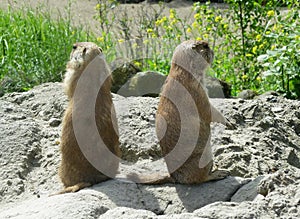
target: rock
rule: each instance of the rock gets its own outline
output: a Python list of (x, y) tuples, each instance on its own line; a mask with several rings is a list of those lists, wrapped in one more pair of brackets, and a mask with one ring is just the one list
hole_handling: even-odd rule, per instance
[[(157, 97), (161, 91), (163, 85), (166, 78), (166, 76), (158, 72), (149, 71), (145, 72), (139, 72), (134, 75), (130, 78), (128, 80), (122, 87), (120, 87), (116, 94), (126, 97), (133, 96), (148, 96)], [(206, 75), (205, 77), (206, 87), (208, 91), (209, 98), (229, 98), (231, 90), (229, 85), (225, 82), (223, 82), (215, 78)]]
[(231, 202), (236, 202), (253, 201), (259, 194), (257, 188), (261, 181), (263, 180), (264, 176), (258, 176), (258, 177), (240, 188), (231, 198)]
[[(98, 197), (83, 193), (60, 195), (49, 197), (45, 197), (34, 199), (29, 200), (21, 203), (17, 206), (3, 210), (2, 208), (0, 215), (1, 218), (18, 218), (22, 219), (39, 218), (55, 218), (66, 219), (81, 218), (92, 219), (106, 212), (108, 208), (104, 206), (98, 198)], [(34, 206), (34, 208), (31, 207)]]
[[(216, 167), (229, 170), (232, 176), (222, 180), (195, 185), (166, 184), (160, 185), (141, 185), (118, 179), (110, 180), (72, 194), (67, 194), (48, 197), (48, 195), (60, 190), (62, 185), (57, 176), (57, 170), (60, 159), (59, 150), (59, 138), (61, 130), (61, 121), (67, 102), (61, 83), (48, 83), (36, 87), (28, 92), (7, 94), (0, 98), (0, 149), (0, 218), (97, 218), (112, 215), (116, 218), (133, 217), (142, 218), (297, 218), (300, 214), (300, 173), (299, 166), (300, 148), (300, 139), (298, 128), (300, 102), (273, 95), (261, 95), (252, 100), (214, 98), (209, 101), (237, 128), (230, 130), (219, 124), (212, 124), (211, 143)], [(124, 97), (114, 94), (113, 99), (116, 109), (118, 119), (122, 156), (119, 177), (130, 172), (143, 174), (157, 172), (162, 173), (168, 171), (163, 161), (155, 132), (155, 116), (159, 98), (145, 97)], [(49, 125), (54, 121), (55, 125)]]
[(144, 219), (152, 219), (156, 217), (157, 215), (151, 211), (136, 209), (124, 207), (118, 207), (112, 210), (108, 210), (105, 214), (103, 214), (98, 218), (101, 219), (105, 219), (109, 218), (120, 219), (124, 218), (129, 219), (143, 218)]
[(111, 64), (112, 73), (113, 81), (111, 91), (115, 93), (118, 93), (119, 89), (133, 76), (137, 73), (141, 71), (136, 65), (131, 62), (122, 60), (117, 60), (112, 63)]
[(159, 95), (162, 87), (166, 78), (166, 76), (158, 72), (148, 71), (146, 72), (139, 72), (132, 77), (118, 90), (118, 94), (125, 97), (132, 96), (150, 96), (155, 97)]
[(51, 118), (49, 121), (49, 125), (53, 127), (56, 127), (60, 125), (61, 121), (60, 119), (55, 118)]
[(231, 89), (230, 85), (225, 82), (220, 80), (216, 78), (214, 78), (208, 75), (205, 75), (205, 85), (207, 89), (208, 93), (208, 96), (211, 98), (230, 98), (231, 96)]
[(157, 98), (146, 97), (139, 99), (142, 101), (137, 101), (136, 97), (132, 97), (126, 98), (116, 95), (115, 95), (113, 99), (115, 103), (117, 102), (120, 104), (115, 104), (118, 119), (120, 136), (122, 154), (122, 158), (128, 161), (135, 162), (140, 158), (149, 158), (156, 159), (162, 156), (161, 154), (155, 132), (155, 116), (157, 108), (158, 102)]
[(245, 99), (253, 99), (256, 95), (257, 97), (257, 93), (255, 91), (251, 90), (244, 90), (240, 92), (237, 96), (238, 98)]
[[(40, 145), (41, 137), (39, 134), (40, 130), (38, 124), (31, 118), (29, 116), (25, 109), (21, 109), (15, 106), (12, 107), (10, 102), (2, 101), (0, 103), (0, 131), (1, 135), (0, 144), (1, 151), (0, 158), (0, 202), (4, 202), (8, 200), (13, 200), (14, 197), (22, 194), (25, 190), (27, 182), (27, 178), (32, 169), (38, 164), (38, 155), (41, 149)], [(8, 105), (11, 110), (6, 111)]]
[(257, 203), (244, 202), (240, 203), (230, 202), (217, 202), (210, 205), (208, 205), (194, 212), (194, 215), (203, 218), (225, 219), (238, 218), (248, 219), (257, 218), (274, 218), (274, 214), (273, 212), (269, 212), (265, 207)]
[[(112, 210), (119, 206), (127, 207), (122, 209), (118, 208), (114, 211), (107, 212), (107, 215), (116, 215), (112, 218), (117, 218), (120, 213), (125, 211), (128, 216), (132, 214), (155, 215), (171, 214), (185, 212), (192, 212), (201, 207), (219, 200), (225, 201), (229, 200), (234, 191), (248, 181), (240, 178), (229, 177), (223, 180), (210, 183), (205, 183), (198, 186), (178, 185), (166, 184), (163, 188), (159, 185), (153, 186), (142, 185), (114, 180), (107, 181), (86, 189), (80, 191), (74, 194), (69, 194), (57, 195), (49, 197), (44, 196), (26, 201), (22, 202), (17, 206), (1, 208), (0, 218), (8, 218), (25, 215), (29, 218), (44, 218), (41, 216), (46, 215), (50, 218), (72, 218), (76, 214), (76, 218), (95, 218), (108, 210)], [(131, 209), (144, 209), (139, 211), (134, 211), (131, 213)], [(105, 213), (101, 218), (105, 218)], [(34, 208), (29, 207), (34, 205)]]

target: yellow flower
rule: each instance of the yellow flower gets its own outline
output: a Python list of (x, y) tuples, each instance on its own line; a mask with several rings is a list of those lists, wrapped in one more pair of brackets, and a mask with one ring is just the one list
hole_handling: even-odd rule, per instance
[(200, 19), (201, 15), (198, 13), (197, 12), (194, 16), (194, 18), (197, 19), (195, 20)]
[(273, 45), (271, 46), (271, 50), (273, 50), (277, 47), (274, 45)]
[(193, 22), (192, 25), (193, 28), (197, 28), (198, 27), (198, 23), (197, 22)]
[(189, 26), (186, 31), (187, 33), (191, 33), (192, 31), (192, 30)]
[(170, 14), (174, 14), (175, 12), (175, 10), (173, 9), (171, 9), (169, 10)]
[(196, 40), (201, 41), (203, 39), (201, 37), (197, 37)]
[(224, 24), (223, 28), (226, 29), (228, 28), (228, 24)]
[(262, 37), (259, 33), (256, 37), (256, 39), (259, 43), (261, 41)]
[(203, 37), (204, 38), (208, 38), (210, 36), (208, 34), (204, 34)]
[(262, 49), (264, 46), (264, 44), (260, 44), (259, 47), (259, 49)]
[(275, 14), (274, 10), (271, 10), (267, 12), (267, 16), (270, 17), (274, 16)]
[(242, 75), (242, 79), (245, 80), (249, 77), (246, 75)]
[(104, 41), (104, 37), (98, 37), (97, 40), (99, 42), (103, 42)]
[(269, 35), (271, 32), (270, 31), (266, 31), (266, 35)]
[(209, 27), (208, 26), (207, 31), (211, 31), (212, 29), (213, 28)]
[(75, 31), (71, 31), (73, 32), (70, 34), (75, 35)]
[(252, 49), (252, 53), (256, 54), (257, 48), (257, 46), (254, 46)]
[(149, 28), (147, 29), (147, 33), (152, 33), (153, 31), (153, 29)]
[(300, 35), (296, 35), (295, 38), (295, 40), (300, 40)]
[(165, 28), (170, 31), (173, 30), (172, 25), (171, 27), (170, 25)]
[(259, 76), (255, 79), (259, 82), (263, 81), (261, 80), (263, 79)]
[(162, 23), (162, 19), (160, 19), (156, 21), (155, 24), (156, 26), (160, 26)]
[(275, 24), (272, 29), (274, 31), (278, 30), (277, 29), (277, 25)]
[(118, 42), (120, 43), (122, 43), (126, 40), (122, 39), (119, 39)]
[(173, 25), (177, 23), (178, 21), (176, 19), (172, 20), (173, 21), (169, 24)]
[(137, 67), (141, 67), (142, 65), (142, 63), (138, 61), (135, 61), (134, 63)]
[(158, 36), (154, 33), (153, 32), (151, 36), (153, 37), (151, 38), (156, 38)]
[(101, 8), (101, 4), (97, 4), (95, 8), (97, 10), (99, 10)]
[(222, 19), (222, 17), (221, 16), (217, 16), (215, 19), (215, 23), (216, 21), (217, 23), (221, 21)]
[(174, 9), (170, 9), (170, 13), (169, 17), (170, 19), (174, 19), (175, 17), (175, 10)]
[(160, 20), (163, 22), (167, 21), (167, 17), (165, 16)]
[(247, 52), (246, 57), (253, 57), (253, 54), (248, 53)]

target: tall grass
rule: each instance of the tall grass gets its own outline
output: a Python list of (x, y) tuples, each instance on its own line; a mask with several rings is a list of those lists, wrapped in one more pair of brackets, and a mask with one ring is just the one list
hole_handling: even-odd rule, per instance
[(92, 37), (88, 33), (84, 32), (82, 27), (77, 28), (71, 27), (69, 19), (52, 19), (49, 11), (45, 11), (41, 12), (41, 8), (35, 9), (12, 10), (10, 7), (5, 11), (0, 8), (0, 33), (0, 96), (7, 92), (16, 91), (25, 91), (36, 85), (46, 82), (60, 81), (67, 61), (74, 42), (79, 41), (89, 41)]

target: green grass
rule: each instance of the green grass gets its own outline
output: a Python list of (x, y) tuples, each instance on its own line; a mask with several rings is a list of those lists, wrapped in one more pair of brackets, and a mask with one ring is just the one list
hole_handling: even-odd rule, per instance
[(52, 19), (49, 12), (40, 12), (39, 9), (34, 10), (30, 8), (16, 11), (9, 8), (5, 11), (0, 8), (0, 33), (0, 96), (7, 92), (18, 91), (25, 91), (36, 85), (46, 82), (50, 82), (61, 81), (64, 69), (74, 42), (91, 40), (92, 37), (81, 28), (75, 28), (70, 26), (70, 20), (64, 19)]
[[(168, 13), (163, 14), (164, 4), (159, 4), (159, 8), (155, 8), (150, 5), (144, 5), (137, 13), (136, 19), (128, 19), (129, 13), (115, 0), (99, 1), (94, 10), (98, 15), (94, 17), (99, 24), (99, 33), (97, 37), (84, 31), (81, 27), (71, 27), (70, 13), (68, 7), (65, 12), (69, 15), (67, 19), (50, 17), (51, 12), (46, 8), (15, 10), (0, 10), (0, 96), (7, 92), (16, 91), (25, 91), (36, 85), (47, 82), (61, 81), (64, 69), (74, 42), (83, 41), (97, 42), (103, 49), (108, 62), (111, 62), (118, 58), (129, 58), (144, 71), (153, 70), (168, 74), (172, 55), (175, 47), (184, 40), (191, 39), (202, 39), (208, 41), (215, 53), (215, 59), (209, 74), (231, 84), (233, 97), (245, 89), (251, 89), (259, 93), (263, 93), (269, 90), (275, 90), (291, 98), (300, 98), (300, 76), (299, 65), (300, 28), (299, 21), (300, 3), (291, 1), (288, 8), (284, 9), (278, 6), (277, 1), (271, 1), (265, 6), (259, 3), (263, 0), (254, 1), (250, 4), (247, 0), (227, 0), (229, 8), (225, 9), (215, 8), (208, 3), (204, 4), (194, 3), (190, 13), (183, 17), (174, 9), (170, 9)], [(136, 32), (140, 34), (136, 39)], [(146, 9), (148, 14), (144, 16)], [(133, 24), (137, 29), (133, 30)]]

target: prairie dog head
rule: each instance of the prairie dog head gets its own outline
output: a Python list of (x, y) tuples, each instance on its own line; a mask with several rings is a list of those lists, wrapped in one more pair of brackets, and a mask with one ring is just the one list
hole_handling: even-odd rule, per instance
[(101, 55), (102, 53), (102, 49), (95, 44), (91, 42), (80, 42), (74, 44), (73, 47), (72, 51), (71, 51), (69, 64), (73, 66), (72, 67), (76, 68), (80, 68), (82, 65), (86, 65), (87, 64), (94, 59), (97, 55)]
[(183, 41), (180, 45), (179, 44), (176, 48), (173, 55), (172, 60), (172, 64), (174, 64), (186, 70), (202, 83), (203, 83), (204, 77), (204, 73), (206, 69), (213, 61), (214, 57), (214, 53), (210, 48), (207, 42), (205, 41), (193, 40)]
[(72, 97), (74, 89), (75, 89), (77, 81), (85, 68), (96, 56), (101, 56), (102, 54), (102, 49), (99, 47), (94, 43), (90, 42), (80, 42), (73, 44), (73, 48), (70, 55), (70, 59), (68, 63), (67, 62), (67, 67), (64, 79), (64, 85), (65, 91), (69, 98)]

